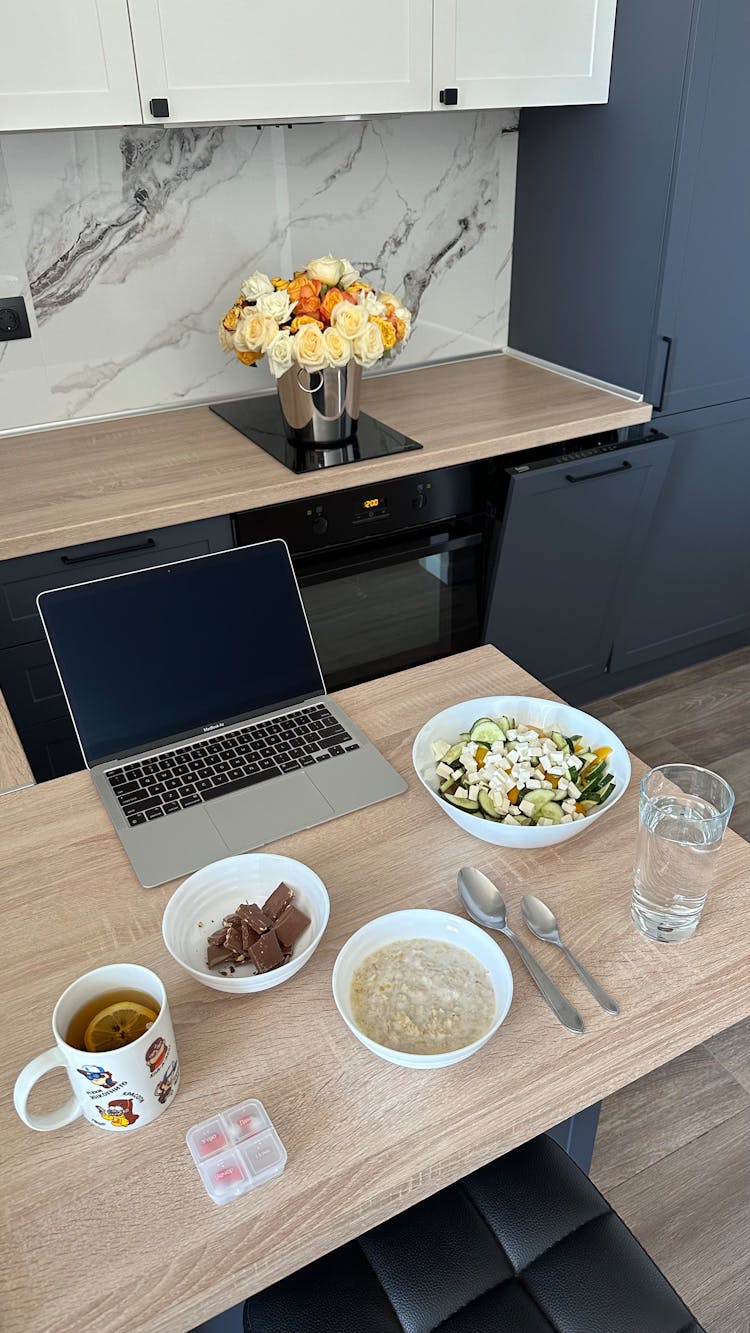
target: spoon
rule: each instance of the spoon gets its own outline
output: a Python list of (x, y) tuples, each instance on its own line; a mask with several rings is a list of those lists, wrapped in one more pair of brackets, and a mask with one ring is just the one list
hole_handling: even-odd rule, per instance
[(529, 930), (540, 940), (554, 944), (561, 949), (585, 985), (603, 1009), (612, 1014), (619, 1014), (619, 1006), (573, 954), (560, 938), (557, 920), (549, 907), (537, 897), (525, 894), (521, 901), (521, 909), (524, 922)]
[(507, 925), (505, 903), (498, 889), (485, 874), (473, 867), (463, 867), (458, 874), (458, 889), (461, 900), (468, 914), (476, 923), (505, 935), (515, 946), (521, 958), (545, 999), (562, 1024), (571, 1031), (582, 1033), (585, 1026), (580, 1015), (559, 989), (523, 943)]

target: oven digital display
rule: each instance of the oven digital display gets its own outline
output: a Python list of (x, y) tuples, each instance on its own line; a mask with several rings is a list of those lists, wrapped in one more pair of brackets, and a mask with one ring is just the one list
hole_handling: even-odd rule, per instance
[(370, 510), (378, 508), (381, 504), (380, 498), (376, 497), (374, 498), (366, 499), (363, 503), (363, 508), (366, 510)]
[(371, 496), (363, 499), (355, 515), (355, 521), (360, 520), (376, 518), (383, 516), (387, 516), (388, 512), (387, 500), (385, 496)]

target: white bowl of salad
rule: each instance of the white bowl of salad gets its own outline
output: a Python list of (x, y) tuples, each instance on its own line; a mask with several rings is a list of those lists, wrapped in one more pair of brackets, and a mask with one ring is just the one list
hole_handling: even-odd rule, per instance
[(500, 846), (538, 848), (558, 844), (580, 833), (614, 806), (628, 786), (632, 769), (626, 749), (610, 729), (590, 715), (562, 703), (525, 696), (495, 696), (470, 700), (445, 709), (423, 725), (415, 740), (412, 755), (415, 771), (431, 796), (458, 826), (484, 841)]

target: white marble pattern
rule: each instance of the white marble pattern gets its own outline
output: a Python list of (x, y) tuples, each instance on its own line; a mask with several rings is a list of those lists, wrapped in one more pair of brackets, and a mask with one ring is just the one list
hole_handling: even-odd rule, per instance
[(514, 199), (517, 118), (513, 112), (449, 113), (277, 127), (144, 128), (24, 133), (0, 136), (0, 295), (26, 296), (34, 338), (0, 345), (0, 433), (55, 422), (213, 400), (267, 390), (274, 384), (264, 364), (250, 370), (220, 350), (214, 330), (244, 275), (255, 268), (283, 274), (328, 250), (351, 257), (371, 281), (399, 293), (415, 315), (413, 337), (390, 367), (418, 364), (502, 348), (506, 343)]

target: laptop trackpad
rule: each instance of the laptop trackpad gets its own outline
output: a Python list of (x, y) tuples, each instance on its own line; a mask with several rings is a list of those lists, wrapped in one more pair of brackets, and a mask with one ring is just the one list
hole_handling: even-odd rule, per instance
[(329, 803), (303, 773), (293, 773), (209, 802), (204, 806), (223, 839), (233, 851), (242, 852), (265, 844), (328, 819), (334, 812)]

